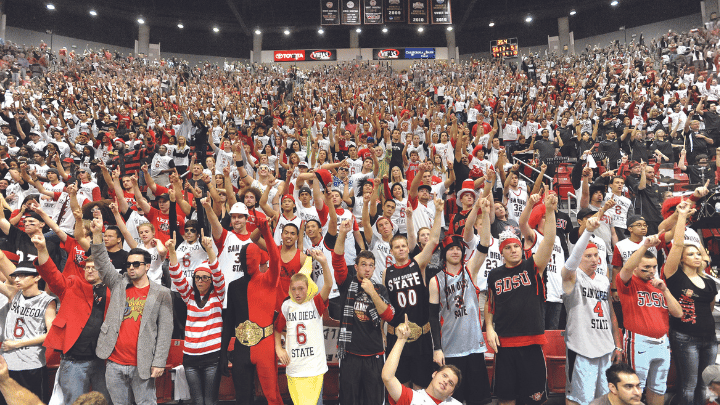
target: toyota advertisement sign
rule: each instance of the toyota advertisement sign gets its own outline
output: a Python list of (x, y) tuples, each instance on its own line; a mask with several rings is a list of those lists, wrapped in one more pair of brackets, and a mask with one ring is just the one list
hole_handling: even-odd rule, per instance
[(310, 61), (337, 61), (337, 53), (336, 49), (314, 49), (312, 50), (288, 50), (274, 51), (274, 62), (287, 62)]

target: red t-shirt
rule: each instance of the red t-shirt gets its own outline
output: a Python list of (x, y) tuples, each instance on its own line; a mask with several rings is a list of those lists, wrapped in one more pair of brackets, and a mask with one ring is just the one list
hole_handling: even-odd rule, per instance
[[(159, 210), (153, 207), (151, 207), (150, 211), (144, 215), (155, 228), (156, 233), (155, 237), (159, 239), (164, 243), (171, 238), (170, 231), (170, 220), (168, 214), (164, 214)], [(184, 227), (185, 221), (183, 217), (179, 216), (177, 218), (179, 232), (184, 235)]]
[(248, 233), (252, 233), (257, 228), (258, 220), (261, 219), (267, 219), (266, 215), (262, 212), (255, 209), (249, 209), (248, 211), (249, 213), (246, 224), (246, 229)]
[(121, 324), (117, 341), (113, 353), (110, 355), (109, 360), (122, 365), (137, 366), (137, 346), (142, 316), (150, 285), (143, 288), (137, 288), (133, 286), (126, 289), (126, 306), (124, 318)]
[(616, 277), (616, 284), (623, 312), (623, 321), (625, 328), (632, 332), (653, 338), (660, 338), (666, 335), (669, 329), (669, 311), (663, 294), (659, 289), (654, 287), (648, 282), (643, 281), (634, 274), (626, 285), (618, 273)]
[[(134, 193), (126, 192), (128, 191), (123, 190), (123, 196), (125, 199), (130, 209), (137, 211), (137, 204)], [(110, 190), (109, 193), (111, 197), (117, 197), (115, 194), (114, 190)]]
[(61, 242), (60, 247), (68, 253), (68, 259), (66, 262), (63, 272), (64, 276), (75, 275), (85, 281), (84, 269), (85, 261), (87, 257), (86, 252), (77, 242), (73, 237), (67, 236), (66, 242)]

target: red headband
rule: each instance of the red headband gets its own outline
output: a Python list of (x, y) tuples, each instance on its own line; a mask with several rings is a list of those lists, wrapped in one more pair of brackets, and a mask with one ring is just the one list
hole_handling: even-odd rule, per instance
[(598, 249), (598, 246), (595, 244), (591, 242), (587, 244), (586, 249), (586, 250), (592, 248)]
[(507, 245), (513, 243), (515, 243), (519, 245), (521, 244), (520, 240), (516, 238), (509, 238), (504, 240), (500, 243), (499, 248), (500, 252), (502, 252)]

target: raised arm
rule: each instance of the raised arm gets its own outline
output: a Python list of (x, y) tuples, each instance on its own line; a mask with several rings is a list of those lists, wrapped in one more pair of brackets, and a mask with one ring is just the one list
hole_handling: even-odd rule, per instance
[(215, 240), (219, 240), (222, 236), (223, 230), (222, 226), (210, 203), (209, 197), (204, 197), (206, 198), (201, 199), (201, 204), (205, 210), (208, 221), (210, 224), (212, 232), (212, 235)]
[(526, 204), (520, 216), (519, 221), (519, 226), (522, 236), (527, 239), (531, 242), (535, 242), (535, 235), (532, 229), (529, 225), (529, 219), (534, 206), (539, 202), (541, 198), (541, 194), (534, 194), (529, 196)]
[[(434, 202), (435, 208), (435, 214), (429, 240), (421, 252), (414, 257), (421, 270), (423, 276), (423, 280), (425, 280), (425, 268), (430, 263), (434, 251), (439, 242), (441, 230), (441, 225), (445, 201), (437, 197)], [(411, 249), (415, 246), (407, 246)]]
[[(487, 256), (487, 250), (489, 246), (491, 238), (491, 233), (490, 226), (486, 226), (490, 221), (489, 212), (491, 208), (489, 199), (484, 198), (479, 200), (479, 207), (482, 211), (483, 225), (480, 234), (480, 240), (476, 251), (468, 264), (468, 268), (473, 282), (477, 283), (477, 276), (480, 269)], [(465, 231), (469, 227), (474, 228), (474, 222), (470, 222), (466, 221)], [(477, 214), (477, 208), (472, 210)]]
[(545, 205), (546, 211), (544, 233), (544, 237), (538, 248), (537, 252), (534, 255), (534, 260), (539, 274), (543, 274), (552, 254), (557, 228), (555, 217), (555, 212), (557, 205), (557, 195), (548, 193), (545, 199)]
[(395, 375), (396, 373), (404, 346), (410, 336), (410, 331), (407, 314), (405, 314), (405, 322), (399, 325), (395, 329), (395, 333), (397, 338), (396, 342), (386, 360), (381, 373), (381, 377), (390, 397), (396, 402), (399, 401), (403, 390), (403, 385)]
[(644, 256), (645, 252), (651, 247), (657, 246), (659, 243), (659, 239), (657, 235), (653, 235), (646, 238), (636, 251), (630, 256), (623, 266), (619, 274), (623, 283), (628, 283), (632, 276), (634, 271), (639, 265), (641, 260)]
[(663, 269), (665, 278), (666, 279), (674, 275), (676, 271), (681, 270), (681, 258), (684, 247), (685, 233), (685, 229), (687, 218), (690, 215), (692, 203), (689, 201), (683, 201), (677, 205), (676, 210), (678, 217), (674, 230), (673, 242)]

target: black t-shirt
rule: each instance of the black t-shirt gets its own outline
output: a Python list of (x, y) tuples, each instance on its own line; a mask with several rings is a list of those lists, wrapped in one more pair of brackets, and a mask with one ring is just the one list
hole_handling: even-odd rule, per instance
[(699, 338), (715, 338), (715, 323), (712, 313), (713, 309), (712, 304), (717, 293), (717, 287), (713, 280), (707, 277), (701, 277), (705, 285), (702, 289), (693, 283), (680, 267), (671, 277), (667, 278), (667, 286), (672, 295), (677, 299), (683, 310), (683, 316), (680, 318), (670, 317), (670, 329)]
[(610, 169), (616, 169), (618, 166), (618, 161), (621, 157), (620, 150), (620, 145), (617, 139), (611, 140), (607, 139), (601, 142), (600, 142), (598, 150), (605, 153), (608, 160), (608, 164)]
[[(355, 299), (351, 342), (346, 345), (346, 351), (353, 354), (364, 356), (384, 353), (382, 330), (380, 326), (375, 326), (372, 320), (369, 310), (374, 305), (369, 295), (359, 286)], [(341, 293), (343, 308), (347, 299), (347, 293), (351, 283), (355, 278), (348, 276), (341, 286), (339, 286)], [(389, 296), (386, 288), (382, 285), (376, 284), (376, 290), (379, 295), (383, 297), (389, 302)], [(381, 316), (380, 311), (377, 316)]]
[(660, 151), (661, 153), (669, 158), (669, 164), (675, 161), (674, 157), (673, 148), (671, 142), (665, 141), (656, 140), (651, 143), (648, 149), (648, 153), (653, 155), (656, 150)]
[(81, 332), (74, 345), (68, 350), (67, 355), (80, 360), (87, 360), (97, 358), (95, 352), (101, 326), (104, 320), (104, 315), (108, 288), (103, 283), (93, 286), (94, 299), (91, 313), (87, 322)]
[(113, 265), (120, 273), (124, 273), (126, 270), (126, 266), (128, 255), (128, 251), (121, 249), (115, 252), (108, 252), (109, 259)]
[[(6, 239), (0, 240), (0, 250), (3, 250), (7, 257), (13, 262), (34, 261), (37, 257), (37, 250), (29, 235), (14, 226), (11, 226)], [(51, 241), (46, 241), (46, 246), (50, 257), (53, 261), (59, 270), (61, 261), (60, 250), (57, 244)]]
[(391, 156), (390, 167), (397, 166), (403, 168), (404, 164), (403, 161), (402, 152), (405, 146), (402, 142), (391, 142), (392, 155)]
[(488, 302), (490, 306), (490, 311), (494, 314), (495, 330), (500, 337), (530, 336), (544, 334), (544, 317), (545, 285), (536, 268), (532, 255), (529, 259), (523, 261), (517, 266), (513, 268), (508, 268), (504, 265), (491, 270), (488, 276)]
[(648, 162), (649, 158), (648, 148), (645, 140), (634, 140), (630, 141), (630, 145), (632, 153), (631, 156), (631, 160), (638, 162), (642, 161), (644, 162)]
[(569, 251), (567, 241), (567, 235), (573, 230), (573, 225), (569, 215), (561, 210), (557, 210), (556, 215), (557, 231), (556, 233), (560, 240), (566, 260), (569, 256)]
[(541, 161), (545, 161), (546, 159), (551, 158), (555, 156), (555, 149), (560, 147), (558, 142), (552, 142), (548, 140), (543, 139), (539, 139), (534, 142), (534, 149), (539, 151), (539, 156)]
[(456, 190), (460, 190), (462, 187), (462, 183), (465, 179), (469, 179), (470, 171), (470, 167), (461, 163), (456, 159), (454, 159), (453, 169), (455, 176), (455, 181), (454, 185)]
[[(417, 262), (412, 258), (405, 266), (399, 267), (395, 265), (390, 265), (385, 273), (385, 286), (389, 294), (390, 302), (395, 310), (394, 319), (388, 323), (395, 327), (405, 321), (406, 313), (409, 321), (421, 327), (429, 322), (429, 293), (426, 285), (422, 278), (422, 273)], [(404, 354), (431, 355), (432, 349), (431, 342), (423, 342), (422, 340), (430, 340), (429, 333), (425, 338), (408, 344), (403, 351)], [(391, 351), (396, 339), (395, 335), (387, 333), (387, 352)]]
[(706, 166), (696, 165), (688, 165), (685, 171), (688, 175), (690, 183), (693, 184), (703, 184), (709, 179), (712, 186), (715, 182), (715, 175), (716, 167), (715, 163), (710, 163)]

